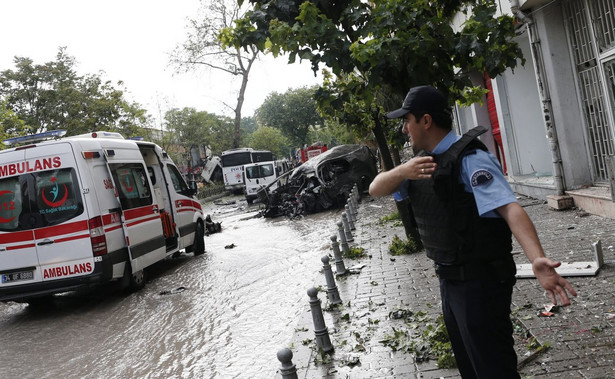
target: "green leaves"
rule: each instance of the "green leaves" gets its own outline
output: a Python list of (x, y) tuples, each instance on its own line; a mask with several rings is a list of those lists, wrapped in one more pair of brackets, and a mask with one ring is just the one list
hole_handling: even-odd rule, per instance
[[(14, 58), (15, 68), (6, 70), (0, 73), (0, 101), (4, 101), (4, 107), (11, 111), (11, 133), (34, 133), (46, 130), (66, 129), (69, 136), (99, 130), (117, 131), (128, 137), (144, 135), (149, 122), (145, 110), (138, 104), (127, 101), (124, 97), (125, 90), (122, 82), (113, 83), (103, 80), (99, 74), (79, 75), (76, 70), (75, 58), (67, 54), (65, 48), (60, 48), (55, 60), (42, 64), (35, 64), (30, 58), (18, 57)], [(20, 120), (20, 125), (14, 124), (14, 120)], [(8, 127), (3, 123), (4, 129)]]
[(310, 130), (320, 127), (324, 122), (316, 110), (316, 104), (313, 98), (316, 89), (312, 88), (302, 87), (303, 88), (289, 89), (286, 93), (280, 94), (275, 92), (270, 94), (256, 111), (256, 118), (260, 125), (272, 127), (279, 129), (292, 145), (297, 147), (307, 143), (310, 144), (316, 141), (308, 141), (307, 137)]

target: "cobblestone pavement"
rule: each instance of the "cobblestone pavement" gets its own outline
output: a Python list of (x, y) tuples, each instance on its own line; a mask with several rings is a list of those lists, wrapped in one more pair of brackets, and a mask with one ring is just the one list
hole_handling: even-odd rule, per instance
[[(425, 312), (422, 322), (435, 320), (441, 314), (438, 285), (431, 261), (422, 253), (400, 256), (390, 256), (388, 249), (394, 237), (405, 235), (400, 222), (384, 222), (380, 220), (396, 211), (392, 198), (372, 199), (365, 195), (361, 201), (352, 246), (365, 248), (367, 257), (357, 260), (344, 259), (346, 267), (363, 266), (358, 273), (337, 278), (337, 286), (344, 305), (330, 308), (326, 298), (326, 283), (324, 275), (315, 282), (322, 287), (319, 294), (324, 310), (324, 317), (335, 352), (328, 356), (317, 352), (313, 324), (306, 294), (306, 311), (298, 324), (290, 345), (299, 378), (459, 378), (457, 369), (439, 369), (433, 359), (419, 362), (412, 354), (396, 351), (380, 342), (396, 330), (407, 330), (414, 326), (396, 317), (402, 311)], [(522, 378), (615, 378), (615, 338), (614, 334), (615, 312), (615, 220), (594, 216), (577, 209), (558, 211), (549, 209), (544, 201), (521, 197), (520, 201), (536, 225), (541, 241), (549, 257), (566, 262), (593, 261), (592, 243), (601, 239), (605, 263), (596, 276), (568, 278), (579, 294), (570, 307), (552, 310), (552, 317), (538, 317), (550, 301), (535, 279), (519, 279), (513, 293), (513, 320), (518, 324), (515, 336)], [(517, 263), (528, 263), (516, 241), (513, 250)], [(529, 349), (533, 337), (543, 348), (537, 352)]]

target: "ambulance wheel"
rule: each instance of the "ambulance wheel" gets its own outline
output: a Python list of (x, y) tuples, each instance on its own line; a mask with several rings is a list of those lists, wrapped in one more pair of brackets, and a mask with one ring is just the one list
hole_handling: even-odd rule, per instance
[(197, 225), (195, 233), (195, 238), (193, 246), (192, 245), (193, 251), (195, 256), (201, 255), (205, 253), (205, 249), (204, 234), (203, 226), (201, 223), (197, 223)]
[(124, 277), (123, 282), (124, 280), (124, 289), (130, 293), (138, 291), (145, 287), (146, 279), (144, 270), (140, 270), (134, 273), (130, 272), (132, 271), (130, 264), (127, 262), (125, 266)]

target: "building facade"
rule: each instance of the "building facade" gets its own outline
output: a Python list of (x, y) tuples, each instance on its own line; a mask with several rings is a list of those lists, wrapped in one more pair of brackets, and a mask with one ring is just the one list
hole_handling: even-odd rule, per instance
[(522, 49), (526, 62), (524, 66), (509, 70), (496, 78), (474, 75), (473, 82), (490, 90), (483, 104), (457, 108), (457, 120), (461, 133), (476, 125), (491, 126), (492, 133), (482, 139), (499, 158), (512, 186), (518, 193), (545, 199), (561, 196), (572, 196), (576, 205), (593, 213), (615, 217), (615, 210), (605, 209), (613, 205), (611, 191), (613, 178), (611, 161), (614, 154), (615, 100), (615, 1), (608, 0), (498, 0), (501, 12), (514, 15), (517, 23), (517, 41)]

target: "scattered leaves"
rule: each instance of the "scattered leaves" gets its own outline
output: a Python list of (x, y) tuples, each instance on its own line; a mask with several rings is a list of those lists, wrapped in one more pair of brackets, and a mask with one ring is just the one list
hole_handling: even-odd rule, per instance
[[(413, 354), (417, 362), (436, 358), (438, 367), (443, 369), (448, 368), (456, 368), (456, 363), (452, 351), (451, 344), (444, 324), (443, 317), (441, 315), (433, 322), (424, 323), (422, 329), (417, 328), (415, 329), (405, 330), (393, 328), (393, 335), (386, 335), (384, 339), (379, 342), (390, 347), (395, 351), (400, 351)], [(413, 319), (413, 316), (408, 317)]]
[(390, 245), (388, 250), (389, 254), (396, 256), (403, 255), (411, 254), (415, 253), (419, 251), (416, 244), (410, 236), (407, 240), (402, 240), (399, 236), (395, 235)]
[(365, 249), (361, 247), (350, 247), (349, 249), (344, 252), (344, 257), (351, 259), (358, 259), (363, 258), (366, 254)]

